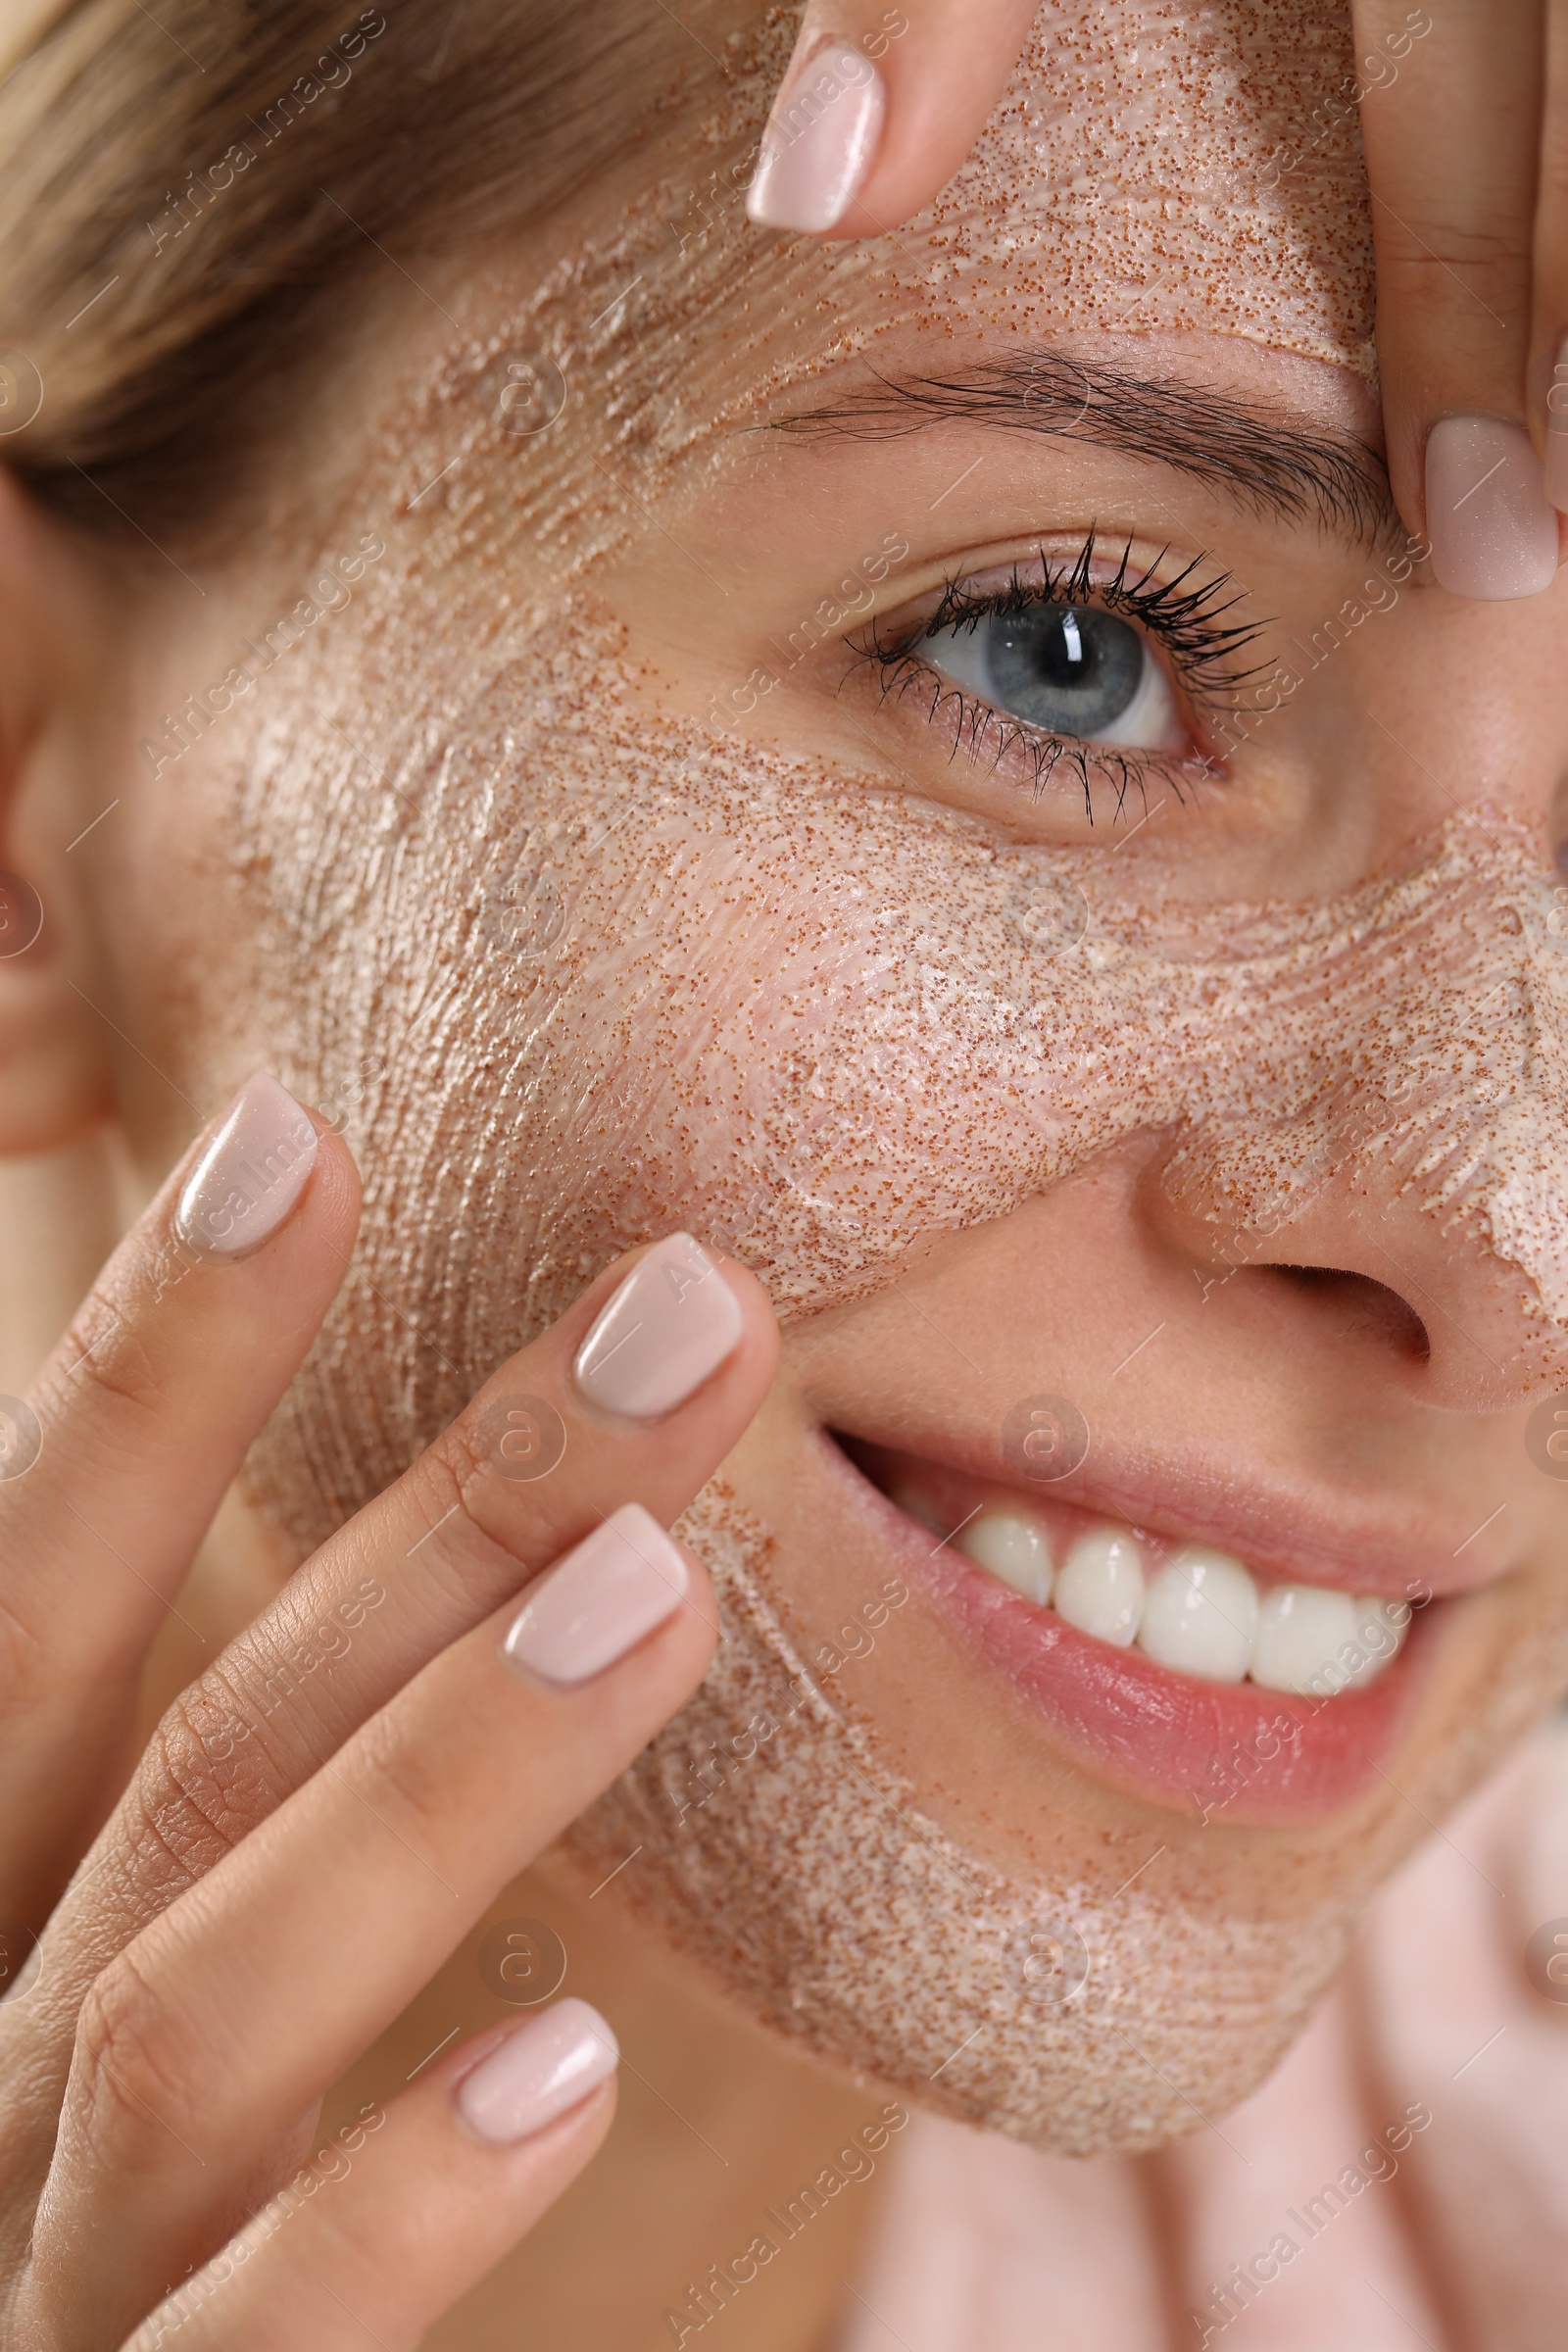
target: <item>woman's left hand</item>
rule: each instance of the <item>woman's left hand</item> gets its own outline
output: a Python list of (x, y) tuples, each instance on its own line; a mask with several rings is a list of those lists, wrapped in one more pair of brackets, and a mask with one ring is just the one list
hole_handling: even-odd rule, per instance
[[(1359, 105), (1372, 200), (1378, 287), (1376, 327), (1389, 470), (1395, 499), (1409, 529), (1431, 538), (1434, 576), (1452, 593), (1494, 601), (1540, 593), (1556, 574), (1560, 535), (1555, 507), (1568, 513), (1568, 0), (1449, 0), (1440, 18), (1404, 0), (1352, 0), (1353, 73), (1322, 97)], [(1003, 89), (1036, 16), (1035, 0), (809, 0), (748, 202), (755, 220), (833, 238), (865, 237), (896, 227), (936, 195), (963, 161)], [(801, 110), (814, 85), (819, 104)]]

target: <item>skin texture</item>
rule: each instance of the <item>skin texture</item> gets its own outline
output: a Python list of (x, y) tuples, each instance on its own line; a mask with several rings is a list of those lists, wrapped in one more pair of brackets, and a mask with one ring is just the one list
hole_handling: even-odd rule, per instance
[[(257, 1061), (351, 1127), (367, 1180), (363, 1252), (317, 1353), (254, 1462), (253, 1489), (297, 1550), (382, 1484), (500, 1359), (626, 1244), (681, 1223), (754, 1263), (788, 1320), (785, 1371), (761, 1419), (690, 1524), (717, 1575), (730, 1642), (704, 1694), (579, 1838), (591, 1884), (642, 1842), (612, 1900), (649, 1914), (749, 2007), (828, 2054), (913, 2088), (982, 2015), (998, 2027), (943, 2076), (949, 2111), (1073, 2151), (1152, 2145), (1256, 2083), (1329, 1979), (1367, 1893), (1563, 1683), (1562, 1495), (1523, 1447), (1529, 1411), (1561, 1383), (1560, 1019), (1550, 802), (1568, 711), (1551, 653), (1560, 592), (1482, 618), (1308, 514), (1286, 525), (1144, 456), (957, 420), (904, 439), (732, 429), (878, 388), (868, 369), (949, 372), (1040, 345), (1370, 438), (1353, 155), (1286, 194), (1292, 270), (1248, 225), (1170, 294), (1159, 206), (1129, 232), (1137, 300), (1096, 303), (1091, 254), (1050, 234), (1063, 189), (1019, 177), (1010, 116), (940, 216), (882, 252), (761, 246), (729, 211), (682, 243), (689, 154), (562, 227), (559, 248), (434, 281), (459, 334), (408, 297), (381, 349), (347, 374), (310, 468), (273, 515), (282, 555), (268, 578), (214, 569), (200, 624), (179, 587), (140, 609), (90, 787), (127, 811), (84, 846), (120, 1104), (145, 1166)], [(661, 1791), (880, 1584), (885, 1565), (812, 1448), (818, 1426), (998, 1433), (1014, 1403), (1044, 1390), (1073, 1398), (1154, 1524), (1205, 1515), (1168, 1500), (1173, 1459), (1209, 1499), (1266, 1486), (1253, 1553), (1293, 1565), (1292, 1514), (1417, 1513), (1458, 1600), (1394, 1774), (1346, 1820), (1294, 1831), (1188, 1821), (1085, 1772), (915, 1598), (860, 1670), (693, 1831)], [(954, 575), (1073, 558), (1090, 530), (1140, 567), (1233, 575), (1280, 698), (1226, 688), (1211, 764), (1052, 781), (994, 742), (974, 758), (845, 649), (871, 612), (896, 622)], [(1094, 1959), (1087, 1996), (1042, 2030), (1006, 1963), (1013, 1937), (1041, 1914), (1075, 1924)], [(317, 616), (220, 711), (209, 690), (307, 593)], [(1321, 61), (1286, 41), (1247, 137), (1263, 150)], [(1046, 886), (1088, 906), (1084, 938), (1058, 953), (1026, 920)], [(540, 433), (511, 430), (508, 381), (549, 389), (553, 354), (569, 397)], [(798, 659), (777, 650), (854, 573), (870, 593)], [(165, 719), (191, 694), (207, 712), (187, 749)], [(821, 1901), (845, 1924), (826, 1964)], [(1180, 1995), (1152, 1954), (1181, 1949)]]
[[(1429, 521), (1424, 467), (1428, 435), (1445, 416), (1483, 416), (1526, 423), (1544, 466), (1545, 494), (1560, 511), (1568, 501), (1568, 471), (1549, 395), (1563, 348), (1565, 229), (1562, 164), (1566, 53), (1560, 8), (1538, 3), (1510, 8), (1504, 21), (1479, 0), (1444, 11), (1440, 37), (1431, 12), (1393, 0), (1356, 0), (1348, 46), (1331, 12), (1323, 13), (1317, 35), (1339, 55), (1308, 115), (1289, 122), (1269, 164), (1269, 183), (1315, 165), (1328, 132), (1359, 114), (1373, 202), (1378, 272), (1378, 369), (1394, 491), (1412, 531)], [(876, 64), (883, 85), (884, 127), (864, 177), (828, 235), (848, 239), (883, 235), (929, 202), (959, 165), (1004, 84), (1035, 19), (1028, 0), (989, 0), (982, 9), (930, 0), (889, 13), (870, 0), (808, 0), (777, 103), (788, 121), (827, 40), (858, 44)], [(1268, 11), (1251, 21), (1225, 13), (1225, 30), (1255, 36), (1266, 57), (1279, 28)], [(1155, 46), (1170, 28), (1150, 9), (1138, 28)]]

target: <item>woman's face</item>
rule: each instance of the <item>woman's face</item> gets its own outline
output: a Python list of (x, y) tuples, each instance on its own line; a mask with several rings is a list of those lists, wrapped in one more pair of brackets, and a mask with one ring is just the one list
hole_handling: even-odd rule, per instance
[(1568, 1334), (1563, 1102), (1568, 895), (1555, 886), (1553, 797), (1568, 737), (1562, 595), (1472, 607), (1436, 589), (1379, 487), (1362, 192), (1343, 123), (1303, 149), (1300, 126), (1343, 71), (1335, 36), (1285, 14), (1267, 65), (1238, 86), (1230, 13), (1189, 35), (1125, 10), (1114, 36), (1043, 24), (981, 154), (933, 218), (865, 248), (776, 244), (747, 227), (734, 192), (772, 51), (736, 66), (725, 105), (530, 246), (422, 283), (307, 428), (262, 577), (253, 555), (141, 610), (104, 743), (127, 814), (87, 849), (125, 1122), (150, 1166), (258, 1063), (346, 1124), (368, 1185), (362, 1250), (322, 1344), (260, 1452), (258, 1488), (299, 1544), (317, 1538), (399, 1469), (492, 1369), (623, 1247), (681, 1225), (750, 1262), (786, 1319), (785, 1367), (765, 1410), (692, 1518), (727, 1600), (727, 1642), (705, 1690), (575, 1838), (631, 1901), (765, 2017), (957, 2114), (1069, 2149), (1151, 2144), (1234, 2102), (1267, 2068), (1339, 1960), (1359, 1903), (1568, 1673), (1563, 1484), (1546, 1440)]

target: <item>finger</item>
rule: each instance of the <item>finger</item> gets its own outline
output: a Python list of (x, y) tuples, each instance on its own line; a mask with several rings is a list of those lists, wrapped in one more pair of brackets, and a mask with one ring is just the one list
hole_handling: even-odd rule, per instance
[[(678, 1516), (741, 1435), (767, 1390), (777, 1358), (778, 1331), (764, 1294), (745, 1269), (728, 1260), (691, 1286), (694, 1244), (678, 1236), (612, 1266), (550, 1332), (510, 1361), (413, 1468), (306, 1564), (275, 1602), (165, 1715), (129, 1788), (46, 1930), (39, 1979), (22, 2007), (0, 2004), (0, 2069), (11, 2051), (22, 2079), (7, 2119), (4, 2165), (14, 2191), (48, 2165), (80, 2003), (90, 1983), (139, 1928), (213, 1867), (423, 1666), (626, 1500), (640, 1498), (662, 1525)], [(604, 1325), (610, 1341), (635, 1321), (641, 1335), (578, 1380), (573, 1360)], [(703, 1286), (711, 1281), (730, 1299), (739, 1335), (706, 1377), (691, 1333), (709, 1323), (708, 1358), (733, 1326)], [(531, 1431), (550, 1440), (533, 1458), (508, 1459), (505, 1446)], [(668, 1410), (639, 1419), (607, 1410), (607, 1402), (658, 1403), (661, 1393)], [(616, 1366), (645, 1385), (615, 1385)]]
[(1551, 584), (1558, 558), (1558, 530), (1526, 423), (1525, 377), (1531, 323), (1531, 272), (1540, 114), (1542, 21), (1540, 0), (1452, 0), (1437, 21), (1397, 0), (1354, 0), (1356, 79), (1372, 202), (1377, 276), (1377, 339), (1390, 475), (1396, 501), (1410, 529), (1430, 538), (1434, 578), (1453, 594), (1492, 600), (1535, 594)]
[(1531, 411), (1544, 459), (1546, 495), (1556, 510), (1568, 513), (1568, 0), (1546, 0), (1543, 122), (1533, 261), (1534, 318), (1530, 366)]
[(176, 2336), (182, 2352), (360, 2352), (373, 2341), (389, 2352), (414, 2352), (433, 2323), (519, 2240), (598, 2150), (613, 2116), (616, 2044), (609, 2024), (585, 2002), (567, 1997), (517, 2028), (499, 2028), (445, 2058), (417, 2086), (343, 2130), (220, 2253), (164, 2302), (125, 2344), (123, 2352), (159, 2352)]
[(629, 1763), (702, 1678), (716, 1639), (716, 1609), (702, 1566), (635, 1503), (617, 1513), (514, 1603), (442, 1654), (224, 1862), (146, 1929), (97, 1980), (82, 2009), (56, 2152), (35, 2222), (26, 2314), (38, 2341), (77, 2341), (89, 2321), (122, 2327), (234, 2228), (273, 2147), (417, 1993), (501, 1890)]
[(345, 1146), (315, 1124), (272, 1078), (259, 1076), (193, 1151), (116, 1251), (11, 1426), (23, 1439), (0, 1494), (0, 1917), (40, 1923), (125, 1777), (141, 1661), (246, 1450), (296, 1370), (341, 1279), (358, 1216), (358, 1180)]
[[(628, 1499), (639, 1499), (666, 1525), (683, 1509), (739, 1437), (766, 1391), (777, 1359), (777, 1328), (761, 1287), (735, 1262), (718, 1263), (678, 1235), (612, 1270), (556, 1327), (511, 1361), (407, 1473), (325, 1545), (160, 1724), (122, 1814), (99, 1842), (95, 1880), (62, 1906), (59, 1944), (90, 1921), (95, 1967), (329, 1757), (347, 1736), (430, 1659)], [(692, 1386), (663, 1392), (669, 1410), (638, 1419), (607, 1411), (576, 1376), (575, 1358), (602, 1319), (615, 1328), (639, 1321), (644, 1354), (620, 1348), (591, 1385), (612, 1403), (614, 1369), (662, 1362)], [(690, 1355), (689, 1320), (700, 1338), (708, 1318), (708, 1354)]]
[(906, 0), (897, 8), (869, 0), (811, 0), (764, 133), (747, 204), (750, 217), (762, 225), (841, 238), (869, 236), (897, 226), (932, 199), (963, 163), (1004, 89), (1036, 15), (1037, 0)]

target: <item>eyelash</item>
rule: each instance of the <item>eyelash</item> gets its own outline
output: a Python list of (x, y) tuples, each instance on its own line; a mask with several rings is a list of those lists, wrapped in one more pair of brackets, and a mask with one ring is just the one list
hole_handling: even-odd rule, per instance
[[(1039, 578), (1027, 578), (1016, 568), (1006, 588), (972, 592), (957, 575), (947, 580), (935, 611), (889, 641), (874, 621), (852, 651), (878, 673), (881, 702), (914, 693), (929, 694), (928, 724), (948, 713), (954, 726), (953, 752), (994, 745), (994, 764), (1016, 749), (1033, 764), (1033, 797), (1038, 799), (1063, 762), (1078, 775), (1088, 820), (1094, 822), (1093, 786), (1110, 783), (1119, 816), (1134, 786), (1147, 806), (1147, 783), (1158, 775), (1185, 806), (1181, 765), (1166, 755), (1125, 751), (1050, 734), (979, 701), (945, 678), (911, 649), (938, 628), (976, 627), (987, 617), (1029, 612), (1043, 605), (1095, 605), (1135, 621), (1169, 652), (1180, 682), (1195, 703), (1213, 713), (1235, 708), (1235, 696), (1251, 680), (1267, 673), (1265, 665), (1240, 664), (1239, 658), (1268, 625), (1265, 621), (1220, 625), (1242, 598), (1227, 572), (1194, 583), (1205, 557), (1195, 557), (1170, 580), (1155, 576), (1166, 552), (1130, 578), (1131, 541), (1123, 548), (1115, 573), (1106, 581), (1092, 577), (1098, 536), (1092, 527), (1075, 558), (1055, 564), (1041, 549)], [(1185, 764), (1187, 781), (1214, 764), (1203, 756)]]

